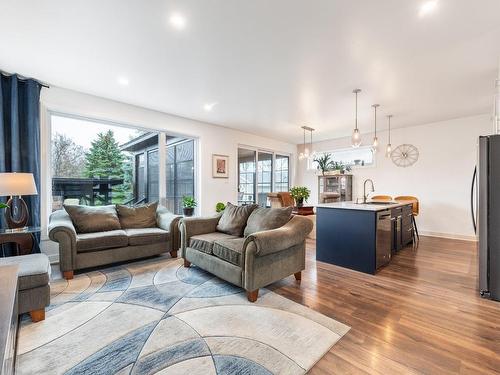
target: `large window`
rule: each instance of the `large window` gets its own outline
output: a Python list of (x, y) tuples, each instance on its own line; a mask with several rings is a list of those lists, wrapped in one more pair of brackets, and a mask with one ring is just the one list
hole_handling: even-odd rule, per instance
[[(374, 158), (374, 154), (373, 150), (371, 146), (364, 146), (357, 148), (348, 148), (336, 149), (332, 151), (325, 151), (318, 154), (330, 154), (332, 161), (341, 163), (347, 166), (356, 167), (372, 166), (375, 162)], [(309, 162), (309, 169), (317, 169), (317, 163), (310, 159)]]
[(281, 155), (276, 154), (275, 159), (275, 192), (284, 192), (288, 191), (290, 187), (289, 184), (289, 156)]
[(243, 205), (246, 204), (257, 203), (263, 207), (268, 206), (267, 197), (268, 193), (285, 191), (289, 191), (289, 156), (278, 154), (272, 152), (266, 151), (253, 150), (244, 148), (238, 148), (238, 203)]
[(181, 140), (174, 138), (167, 137), (167, 171), (166, 175), (167, 181), (167, 208), (177, 214), (182, 214), (182, 196), (195, 196), (194, 145), (194, 140)]
[[(82, 119), (73, 118), (59, 115), (51, 115), (51, 159), (52, 181), (52, 210), (62, 209), (63, 204), (103, 205), (112, 204), (128, 204), (134, 201), (134, 197), (138, 194), (145, 196), (146, 191), (137, 190), (136, 185), (137, 176), (143, 178), (145, 165), (142, 160), (142, 174), (138, 175), (134, 174), (134, 163), (139, 160), (132, 151), (122, 146), (143, 135), (144, 131)], [(153, 137), (158, 136), (154, 133), (150, 133)]]
[[(167, 150), (166, 155), (159, 152), (159, 133), (83, 119), (53, 114), (51, 118), (52, 210), (61, 209), (64, 204), (102, 205), (115, 204), (134, 205), (162, 200), (162, 189), (166, 189), (167, 206), (175, 213), (181, 213), (181, 200), (184, 195), (194, 196), (194, 140), (168, 136), (163, 133)], [(160, 184), (160, 165), (166, 165), (166, 183)]]

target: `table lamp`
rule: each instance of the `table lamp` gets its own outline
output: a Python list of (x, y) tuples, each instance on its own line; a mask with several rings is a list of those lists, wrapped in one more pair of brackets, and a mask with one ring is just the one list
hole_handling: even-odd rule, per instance
[(8, 227), (12, 229), (25, 227), (29, 218), (29, 212), (25, 201), (20, 197), (24, 195), (36, 195), (38, 194), (33, 175), (32, 173), (0, 173), (0, 196), (9, 196), (10, 198), (7, 203), (7, 206), (5, 216)]

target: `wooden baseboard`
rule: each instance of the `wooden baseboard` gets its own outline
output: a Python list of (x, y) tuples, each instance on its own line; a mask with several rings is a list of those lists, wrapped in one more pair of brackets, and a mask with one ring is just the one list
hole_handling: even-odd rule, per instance
[(476, 236), (464, 235), (455, 234), (449, 233), (444, 233), (428, 231), (419, 231), (419, 235), (423, 236), (436, 237), (443, 238), (460, 240), (477, 242), (478, 240)]

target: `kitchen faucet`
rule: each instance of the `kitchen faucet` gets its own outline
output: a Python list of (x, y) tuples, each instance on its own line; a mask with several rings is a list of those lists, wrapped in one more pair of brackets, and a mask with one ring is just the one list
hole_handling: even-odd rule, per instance
[(366, 185), (366, 183), (369, 181), (371, 184), (372, 192), (374, 192), (375, 191), (374, 186), (374, 184), (372, 180), (371, 179), (367, 179), (364, 181), (363, 190), (363, 203), (367, 203)]

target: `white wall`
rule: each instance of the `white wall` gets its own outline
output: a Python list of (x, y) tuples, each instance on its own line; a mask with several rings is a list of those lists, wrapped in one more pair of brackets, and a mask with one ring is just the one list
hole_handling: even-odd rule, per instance
[[(49, 135), (47, 130), (50, 111), (74, 115), (163, 131), (174, 134), (197, 138), (199, 147), (198, 151), (198, 169), (197, 192), (199, 203), (198, 211), (203, 215), (210, 215), (215, 213), (215, 204), (220, 201), (225, 201), (237, 202), (237, 151), (238, 145), (246, 145), (268, 150), (277, 151), (291, 155), (291, 181), (294, 181), (294, 157), (296, 150), (296, 145), (227, 128), (184, 118), (77, 92), (55, 87), (49, 89), (43, 89), (41, 94), (42, 160), (42, 193), (42, 240), (42, 248), (47, 252), (53, 255), (55, 246), (47, 241), (46, 230), (46, 218), (49, 213), (47, 208), (51, 198), (43, 191), (45, 186), (50, 186), (50, 174), (47, 169), (49, 157), (48, 150)], [(229, 155), (229, 179), (218, 179), (212, 178), (212, 154)]]
[[(421, 234), (468, 239), (475, 239), (471, 222), (470, 205), (470, 192), (472, 175), (476, 160), (476, 145), (478, 136), (493, 133), (493, 125), (490, 115), (481, 115), (405, 128), (396, 129), (391, 132), (391, 141), (393, 148), (404, 143), (413, 144), (419, 149), (420, 157), (416, 164), (407, 168), (396, 167), (390, 159), (385, 158), (383, 149), (387, 141), (387, 132), (379, 132), (378, 136), (381, 144), (376, 160), (376, 166), (354, 169), (353, 197), (363, 197), (363, 181), (367, 178), (374, 180), (376, 193), (392, 195), (413, 195), (420, 199), (420, 214), (416, 220)], [(296, 183), (308, 186), (312, 192), (310, 203), (318, 203), (316, 171), (306, 171), (306, 161), (299, 161), (297, 165), (297, 174)], [(315, 143), (314, 151), (330, 151), (336, 148), (344, 148), (350, 146), (350, 137)], [(365, 134), (361, 126), (364, 144), (369, 144), (374, 134)]]

